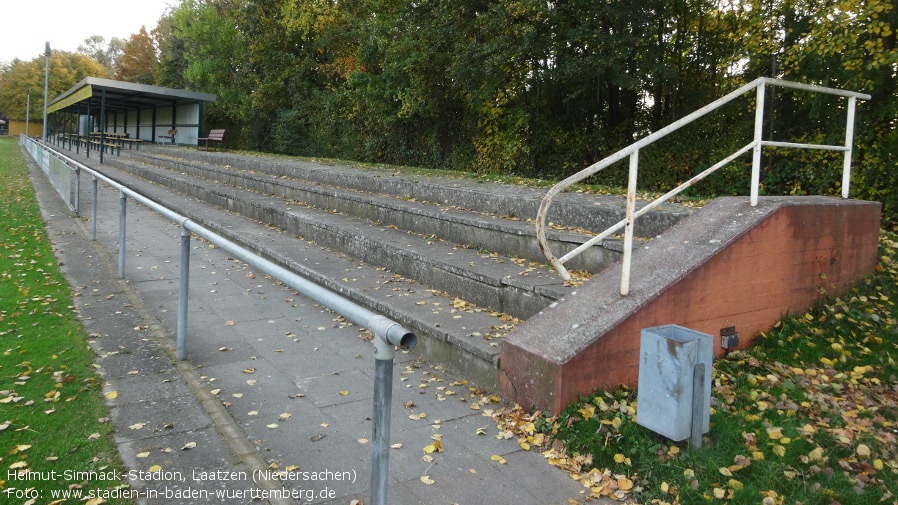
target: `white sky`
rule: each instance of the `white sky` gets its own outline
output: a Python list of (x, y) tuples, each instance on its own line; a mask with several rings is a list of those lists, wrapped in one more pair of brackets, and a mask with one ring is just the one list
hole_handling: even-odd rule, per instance
[(0, 63), (17, 58), (28, 61), (44, 53), (45, 43), (49, 42), (52, 50), (75, 52), (83, 40), (93, 35), (101, 35), (108, 41), (115, 36), (127, 40), (131, 34), (137, 33), (142, 25), (146, 26), (148, 32), (155, 28), (158, 20), (168, 6), (176, 6), (181, 0), (0, 0)]

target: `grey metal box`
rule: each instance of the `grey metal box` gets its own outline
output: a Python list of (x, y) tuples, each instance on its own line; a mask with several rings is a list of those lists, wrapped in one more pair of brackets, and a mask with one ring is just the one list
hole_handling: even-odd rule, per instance
[(665, 325), (641, 330), (641, 339), (638, 384), (637, 423), (675, 441), (685, 440), (691, 436), (693, 389), (693, 371), (696, 364), (701, 363), (705, 365), (705, 398), (702, 423), (702, 433), (709, 432), (710, 414), (710, 399), (713, 353), (713, 339), (711, 335), (675, 325)]

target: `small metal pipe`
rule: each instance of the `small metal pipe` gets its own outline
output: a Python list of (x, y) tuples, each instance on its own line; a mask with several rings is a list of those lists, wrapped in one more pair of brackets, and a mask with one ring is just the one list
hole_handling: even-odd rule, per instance
[(693, 371), (693, 382), (691, 414), (691, 426), (690, 449), (694, 450), (701, 449), (704, 424), (704, 414), (707, 408), (704, 400), (707, 395), (705, 388), (705, 378), (706, 370), (705, 363), (695, 363)]
[(850, 185), (853, 141), (854, 135), (854, 126), (856, 102), (856, 97), (852, 96), (848, 98), (847, 117), (845, 145), (846, 150), (844, 154), (843, 171), (841, 196), (847, 199), (849, 195)]
[(125, 277), (125, 252), (126, 230), (126, 221), (127, 197), (123, 191), (120, 191), (120, 226), (119, 245), (118, 268), (118, 275), (121, 280)]
[(191, 233), (182, 223), (180, 237), (181, 252), (180, 259), (180, 269), (178, 313), (176, 340), (176, 359), (179, 361), (184, 360), (186, 356), (186, 340), (189, 290), (189, 270), (191, 239)]
[(92, 196), (91, 219), (91, 240), (96, 242), (97, 220), (98, 192), (98, 180), (96, 176), (92, 174)]
[(637, 180), (639, 151), (637, 150), (630, 155), (626, 216), (626, 222), (622, 263), (621, 290), (621, 295), (625, 296), (629, 294), (629, 290), (631, 266), (633, 237), (634, 233)]
[(760, 171), (762, 149), (763, 131), (763, 121), (765, 94), (765, 86), (762, 84), (757, 87), (756, 102), (754, 133), (754, 145), (750, 189), (750, 206), (757, 206), (759, 195)]

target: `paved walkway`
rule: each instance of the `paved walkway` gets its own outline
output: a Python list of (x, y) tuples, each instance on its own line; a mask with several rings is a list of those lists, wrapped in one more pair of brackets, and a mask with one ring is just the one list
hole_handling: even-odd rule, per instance
[[(161, 480), (137, 479), (130, 485), (141, 492), (140, 503), (247, 503), (264, 496), (271, 503), (350, 504), (354, 499), (368, 504), (374, 349), (366, 332), (196, 238), (192, 242), (187, 361), (175, 363), (172, 349), (177, 313), (179, 228), (133, 201), (128, 201), (126, 281), (117, 280), (118, 192), (100, 185), (96, 243), (89, 241), (89, 220), (74, 218), (40, 170), (30, 162), (32, 177), (60, 265), (75, 290), (75, 301), (94, 348), (108, 395), (121, 456), (129, 469), (162, 471)], [(562, 471), (547, 465), (540, 453), (523, 451), (515, 439), (503, 439), (489, 414), (501, 407), (489, 395), (470, 388), (463, 379), (424, 364), (414, 353), (396, 354), (390, 460), (389, 502), (396, 504), (561, 504), (584, 499), (583, 488)], [(82, 213), (90, 215), (90, 183), (82, 184)], [(286, 480), (265, 480), (266, 468), (291, 472)], [(344, 262), (348, 278), (357, 264), (347, 258), (333, 259)], [(424, 453), (438, 438), (443, 452)], [(292, 497), (279, 498), (285, 489)]]

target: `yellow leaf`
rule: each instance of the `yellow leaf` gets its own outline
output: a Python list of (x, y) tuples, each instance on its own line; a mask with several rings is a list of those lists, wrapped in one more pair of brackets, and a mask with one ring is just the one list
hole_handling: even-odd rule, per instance
[(144, 458), (149, 457), (150, 453), (151, 452), (141, 452), (136, 455), (137, 458)]
[(279, 415), (279, 417), (280, 420), (285, 420), (289, 419), (292, 415), (293, 414), (287, 413), (286, 412)]
[(722, 467), (720, 468), (719, 469), (719, 473), (724, 476), (728, 477), (732, 477), (732, 472), (727, 468)]
[(595, 414), (595, 406), (591, 405), (590, 403), (585, 406), (577, 411), (582, 415), (584, 421), (589, 421)]
[(105, 397), (108, 399), (116, 399), (118, 395), (117, 391), (111, 391), (107, 393), (106, 393)]
[(129, 426), (129, 428), (133, 430), (139, 430), (143, 428), (146, 424), (147, 423), (136, 423)]
[(879, 459), (875, 459), (873, 463), (873, 467), (877, 470), (879, 471), (883, 470), (884, 466), (883, 460)]
[(619, 464), (623, 463), (625, 459), (625, 457), (623, 454), (619, 453), (618, 453), (614, 455), (614, 461)]
[(739, 490), (743, 489), (743, 485), (740, 481), (733, 479), (729, 479), (728, 481), (728, 485), (735, 490)]
[(780, 457), (784, 457), (785, 455), (786, 450), (784, 446), (778, 445), (774, 445), (772, 449), (773, 453)]
[(154, 465), (149, 468), (149, 472), (153, 473), (160, 472), (162, 471), (162, 467), (159, 465)]
[(726, 493), (726, 491), (722, 488), (714, 488), (713, 493), (714, 497), (718, 499), (723, 499)]
[(276, 423), (272, 423), (265, 426), (270, 429), (274, 429), (278, 428), (278, 424)]
[(618, 484), (618, 488), (623, 491), (631, 491), (634, 485), (632, 481), (626, 477), (622, 477), (618, 478), (617, 482)]
[(861, 444), (857, 447), (856, 452), (859, 458), (865, 459), (869, 458), (871, 454), (871, 451), (869, 447), (864, 444)]
[(666, 481), (661, 483), (660, 489), (662, 493), (667, 493), (669, 490), (669, 485)]
[(776, 440), (782, 438), (783, 436), (782, 432), (782, 428), (778, 427), (774, 427), (770, 428), (765, 429), (767, 430), (768, 435), (772, 440)]
[(419, 478), (419, 480), (423, 483), (427, 485), (431, 485), (435, 483), (433, 479), (426, 475), (425, 475)]
[(368, 439), (364, 438), (361, 438), (357, 441), (361, 444), (366, 444), (368, 443)]
[(498, 462), (500, 464), (506, 464), (507, 462), (502, 456), (496, 455), (491, 455), (491, 456), (490, 460)]
[(342, 390), (341, 392), (340, 390), (340, 395), (343, 396), (347, 396), (349, 393), (349, 391), (347, 390)]

